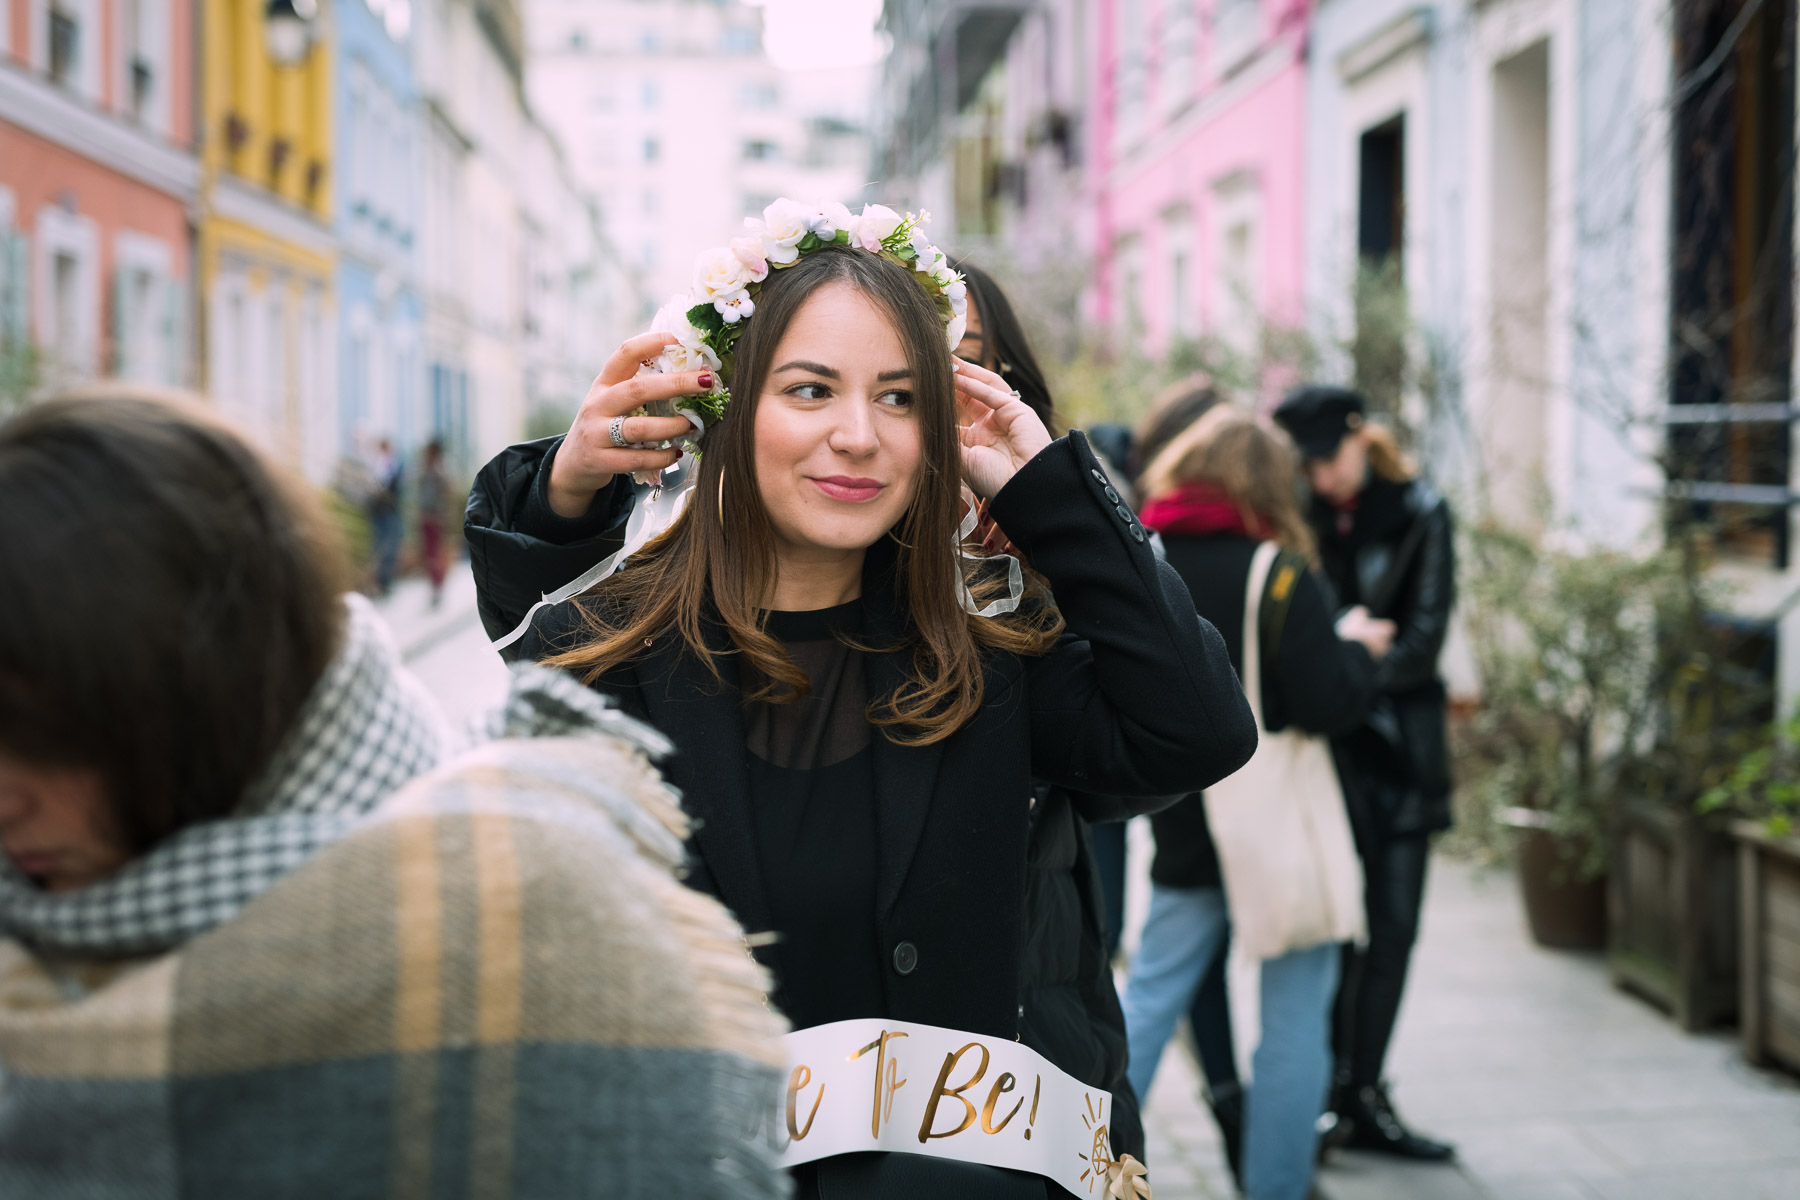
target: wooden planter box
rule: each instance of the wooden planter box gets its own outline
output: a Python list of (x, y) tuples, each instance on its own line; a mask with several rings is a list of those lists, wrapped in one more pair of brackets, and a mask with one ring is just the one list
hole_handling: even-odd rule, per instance
[(1739, 929), (1738, 850), (1731, 834), (1718, 824), (1661, 804), (1635, 800), (1622, 806), (1610, 856), (1608, 964), (1613, 984), (1644, 997), (1666, 1011), (1686, 1030), (1701, 1030), (1734, 1021), (1739, 1008)]
[(1744, 1052), (1749, 1061), (1759, 1064), (1777, 1063), (1800, 1072), (1800, 837), (1771, 838), (1754, 822), (1739, 822), (1733, 826), (1740, 854), (1742, 970), (1741, 1029)]

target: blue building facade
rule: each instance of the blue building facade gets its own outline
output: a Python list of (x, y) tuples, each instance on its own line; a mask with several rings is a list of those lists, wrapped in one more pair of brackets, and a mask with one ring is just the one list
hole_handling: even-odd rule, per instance
[(409, 460), (434, 432), (424, 387), (421, 302), (416, 277), (420, 232), (422, 127), (423, 111), (414, 71), (411, 3), (407, 0), (334, 0), (334, 110), (340, 152), (334, 223), (340, 249), (338, 287), (339, 449), (348, 454), (382, 436), (391, 439), (395, 452)]

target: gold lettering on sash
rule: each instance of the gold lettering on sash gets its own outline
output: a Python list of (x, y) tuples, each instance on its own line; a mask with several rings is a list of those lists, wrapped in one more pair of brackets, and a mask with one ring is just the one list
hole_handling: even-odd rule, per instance
[[(883, 1031), (877, 1039), (848, 1056), (848, 1061), (854, 1061), (873, 1049), (878, 1055), (876, 1066), (872, 1104), (871, 1126), (872, 1136), (879, 1138), (880, 1123), (890, 1118), (895, 1091), (906, 1082), (905, 1078), (897, 1078), (897, 1060), (887, 1059), (885, 1053), (887, 1042), (910, 1036), (905, 1031)], [(884, 1083), (886, 1092), (885, 1105), (883, 1098)]]
[(826, 1086), (821, 1083), (819, 1092), (814, 1101), (804, 1128), (797, 1126), (797, 1097), (799, 1092), (809, 1085), (811, 1078), (810, 1067), (798, 1064), (791, 1073), (787, 1089), (786, 1106), (786, 1123), (790, 1138), (796, 1142), (803, 1140), (810, 1131)]
[[(980, 1043), (972, 1041), (953, 1053), (947, 1054), (939, 1074), (934, 1092), (927, 1105), (917, 1140), (922, 1144), (933, 1138), (951, 1137), (962, 1132), (975, 1122), (978, 1114), (974, 1104), (961, 1094), (978, 1083), (987, 1070), (990, 1059), (989, 1051)], [(953, 1098), (964, 1105), (966, 1114), (954, 1129), (940, 1133), (932, 1131), (939, 1101), (945, 1097)], [(946, 1087), (947, 1080), (962, 1056), (972, 1049), (981, 1052), (980, 1064), (967, 1081), (954, 1088)]]
[(1002, 1094), (1012, 1091), (1016, 1081), (1014, 1075), (1003, 1072), (996, 1080), (990, 1091), (982, 1111), (981, 1120), (982, 1131), (987, 1134), (996, 1134), (1002, 1131), (1023, 1105), (1023, 1096), (1016, 1102), (1013, 1108), (998, 1125), (993, 1125), (993, 1116), (997, 1101)]
[[(1031, 1107), (1028, 1117), (1028, 1126), (1034, 1126), (1041, 1090), (1041, 1074), (1035, 1080)], [(1032, 1129), (1028, 1127), (1025, 1131), (1024, 1136), (1026, 1140), (1030, 1140), (1032, 1136)]]

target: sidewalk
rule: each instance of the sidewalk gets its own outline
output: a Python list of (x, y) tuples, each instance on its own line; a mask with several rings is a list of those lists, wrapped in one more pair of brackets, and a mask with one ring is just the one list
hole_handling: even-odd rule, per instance
[[(1441, 859), (1434, 861), (1422, 937), (1389, 1067), (1402, 1117), (1459, 1144), (1459, 1162), (1445, 1166), (1411, 1165), (1357, 1152), (1337, 1152), (1320, 1176), (1319, 1189), (1330, 1200), (1791, 1200), (1800, 1196), (1800, 1082), (1745, 1066), (1731, 1032), (1687, 1036), (1652, 1008), (1611, 988), (1599, 957), (1547, 952), (1529, 943), (1512, 875)], [(1198, 1100), (1195, 1067), (1185, 1047), (1167, 1050), (1145, 1113), (1156, 1200), (1222, 1199), (1233, 1195), (1210, 1116)]]
[(403, 660), (438, 701), (454, 728), (465, 729), (504, 700), (509, 679), (507, 668), (490, 645), (476, 613), (474, 583), (467, 560), (452, 562), (439, 607), (431, 607), (429, 582), (418, 576), (402, 579), (387, 598), (377, 602), (377, 609), (390, 625)]

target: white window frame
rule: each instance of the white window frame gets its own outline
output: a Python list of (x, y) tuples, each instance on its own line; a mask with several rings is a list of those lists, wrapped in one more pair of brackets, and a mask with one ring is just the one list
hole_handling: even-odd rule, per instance
[[(145, 126), (166, 136), (172, 136), (170, 102), (170, 52), (172, 40), (168, 14), (169, 0), (137, 0), (142, 30), (140, 34), (146, 58), (153, 68), (153, 82), (148, 104), (141, 120)], [(126, 44), (123, 26), (123, 6), (121, 0), (114, 0), (112, 10), (114, 25), (114, 109), (122, 115), (130, 114), (132, 47)]]
[[(74, 82), (76, 92), (96, 104), (100, 102), (103, 63), (101, 29), (101, 0), (60, 0), (61, 4), (76, 11), (81, 29), (81, 51)], [(35, 70), (47, 74), (50, 68), (50, 16), (53, 0), (35, 0), (31, 12), (29, 35), (31, 39), (28, 60)]]
[[(94, 220), (49, 204), (38, 211), (33, 248), (35, 262), (33, 294), (37, 296), (35, 330), (38, 343), (48, 357), (50, 370), (67, 378), (90, 378), (97, 374), (100, 336), (99, 235)], [(79, 292), (74, 317), (76, 324), (72, 362), (58, 358), (60, 340), (54, 327), (54, 275), (56, 258), (64, 253), (77, 259)]]
[[(1245, 353), (1253, 352), (1263, 313), (1264, 273), (1263, 267), (1264, 217), (1261, 179), (1252, 171), (1240, 170), (1222, 176), (1211, 184), (1211, 211), (1208, 219), (1210, 252), (1205, 274), (1212, 282), (1208, 319), (1209, 328), (1228, 343)], [(1235, 228), (1249, 229), (1245, 276), (1234, 279), (1227, 269), (1227, 240)]]
[[(148, 314), (136, 312), (115, 291), (114, 312), (126, 315), (128, 329), (115, 329), (116, 371), (120, 378), (146, 383), (169, 384), (177, 382), (174, 376), (178, 360), (177, 333), (178, 324), (171, 319), (170, 307), (176, 300), (172, 277), (173, 253), (167, 242), (132, 231), (118, 231), (113, 238), (114, 288), (121, 288), (133, 274), (148, 279)], [(128, 333), (133, 344), (125, 344)]]

